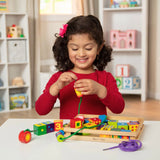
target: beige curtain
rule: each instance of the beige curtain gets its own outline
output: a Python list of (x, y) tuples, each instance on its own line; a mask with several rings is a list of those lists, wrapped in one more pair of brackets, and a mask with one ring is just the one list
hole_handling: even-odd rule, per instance
[(90, 14), (95, 15), (95, 9), (94, 4), (97, 2), (94, 0), (75, 0), (74, 2), (73, 0), (76, 15), (89, 15)]
[(40, 4), (40, 0), (27, 0), (27, 11), (29, 19), (29, 33), (30, 47), (30, 51), (31, 69), (31, 83), (32, 101), (32, 106), (34, 107), (35, 100), (38, 98), (40, 91), (40, 79), (39, 81), (40, 73), (40, 36), (39, 38), (40, 32), (40, 16), (39, 12)]

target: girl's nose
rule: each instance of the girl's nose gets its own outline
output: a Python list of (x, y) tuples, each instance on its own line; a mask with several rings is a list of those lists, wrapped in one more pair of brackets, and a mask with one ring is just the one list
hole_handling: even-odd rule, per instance
[(78, 56), (82, 56), (81, 57), (86, 55), (85, 50), (84, 49), (80, 49), (78, 54), (80, 55)]

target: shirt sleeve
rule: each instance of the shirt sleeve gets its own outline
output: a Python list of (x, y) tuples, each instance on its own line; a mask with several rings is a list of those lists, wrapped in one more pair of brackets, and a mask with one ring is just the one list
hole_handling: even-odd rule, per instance
[(113, 74), (108, 73), (108, 75), (106, 77), (106, 82), (105, 86), (107, 90), (107, 94), (105, 98), (100, 100), (102, 101), (102, 103), (110, 109), (113, 113), (117, 113), (117, 114), (122, 112), (124, 109), (125, 103), (123, 98), (117, 87), (116, 81), (112, 75)]
[(50, 87), (58, 78), (60, 74), (60, 72), (58, 72), (53, 75), (52, 76), (48, 82), (44, 90), (43, 91), (43, 92), (39, 97), (35, 103), (35, 108), (38, 114), (41, 115), (45, 115), (49, 113), (53, 108), (55, 103), (58, 96), (59, 95), (55, 96), (52, 96), (49, 92)]

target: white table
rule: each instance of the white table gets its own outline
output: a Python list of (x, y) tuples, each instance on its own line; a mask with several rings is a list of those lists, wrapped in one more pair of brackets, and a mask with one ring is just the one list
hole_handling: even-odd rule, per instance
[(134, 160), (160, 160), (160, 121), (144, 121), (145, 127), (141, 139), (143, 146), (141, 149), (135, 152), (124, 152), (119, 149), (115, 149), (106, 151), (102, 151), (102, 149), (110, 147), (118, 144), (115, 143), (109, 143), (93, 142), (83, 141), (67, 140), (64, 142), (57, 142), (57, 140), (54, 132), (41, 136), (37, 136), (32, 133), (32, 140), (28, 144), (24, 144), (18, 141), (18, 136), (19, 132), (28, 128), (32, 130), (34, 124), (41, 122), (48, 121), (45, 119), (8, 119), (0, 128), (0, 159), (3, 160), (84, 160), (129, 160), (127, 159)]

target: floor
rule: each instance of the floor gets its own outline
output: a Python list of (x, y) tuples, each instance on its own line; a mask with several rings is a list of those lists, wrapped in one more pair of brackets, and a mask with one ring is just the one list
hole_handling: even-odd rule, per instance
[[(143, 102), (142, 103), (139, 96), (124, 96), (125, 104), (125, 109), (121, 115), (122, 116), (128, 116), (141, 117), (145, 119), (143, 120), (160, 120), (160, 101), (151, 99), (147, 99), (147, 101)], [(39, 116), (36, 112), (34, 108), (33, 109), (25, 111), (18, 111), (6, 113), (0, 113), (0, 127), (7, 119), (12, 118), (27, 118), (40, 119), (58, 119), (59, 117), (59, 108), (54, 108), (48, 115), (44, 116)], [(108, 112), (109, 115), (115, 115), (109, 111)]]

